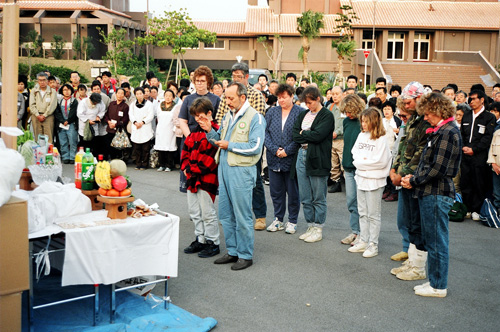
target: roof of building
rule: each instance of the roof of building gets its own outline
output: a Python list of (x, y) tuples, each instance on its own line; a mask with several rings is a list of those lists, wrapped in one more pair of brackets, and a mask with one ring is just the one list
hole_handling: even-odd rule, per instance
[(374, 3), (376, 3), (375, 27), (414, 28), (447, 29), (457, 29), (496, 30), (499, 28), (500, 6), (497, 2), (425, 1), (380, 0), (376, 1), (370, 0), (341, 0), (341, 5), (351, 5), (354, 11), (360, 19), (352, 24), (355, 27), (372, 27), (374, 16)]
[[(107, 8), (104, 6), (85, 0), (74, 1), (74, 0), (30, 0), (18, 0), (17, 3), (21, 10), (37, 10), (60, 11), (78, 10), (87, 11), (93, 11), (98, 10), (110, 13), (130, 19), (132, 17), (124, 13)], [(4, 3), (0, 3), (0, 9), (4, 7)]]
[(238, 22), (232, 21), (234, 22), (228, 22), (220, 21), (216, 22), (204, 21), (192, 21), (197, 28), (207, 30), (211, 32), (216, 32), (218, 36), (246, 36), (245, 31), (245, 21)]
[[(276, 34), (285, 35), (293, 35), (298, 36), (299, 34), (297, 30), (297, 18), (301, 16), (301, 14), (274, 14), (273, 10), (267, 7), (249, 6), (247, 10), (247, 16), (245, 30), (245, 34), (258, 35), (263, 34), (272, 35)], [(320, 32), (322, 36), (330, 36), (339, 35), (333, 31), (337, 25), (335, 20), (339, 15), (329, 15), (324, 15), (324, 24), (325, 26)]]

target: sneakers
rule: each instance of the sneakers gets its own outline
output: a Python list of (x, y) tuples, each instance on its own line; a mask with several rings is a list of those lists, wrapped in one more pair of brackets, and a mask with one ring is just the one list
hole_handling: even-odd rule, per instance
[(407, 260), (403, 262), (403, 264), (399, 267), (398, 267), (391, 269), (390, 273), (394, 275), (396, 275), (401, 272), (408, 270), (410, 267), (411, 269), (411, 264), (409, 260)]
[(408, 253), (403, 251), (400, 252), (391, 256), (391, 260), (398, 261), (403, 261), (407, 259), (408, 259)]
[(219, 245), (214, 244), (214, 242), (210, 240), (207, 240), (205, 245), (204, 249), (199, 252), (198, 255), (199, 257), (203, 258), (207, 258), (212, 257), (219, 254), (220, 252)]
[(289, 222), (288, 221), (285, 232), (288, 234), (294, 234), (296, 231), (296, 224)]
[(313, 227), (311, 223), (308, 227), (308, 228), (305, 233), (299, 236), (300, 241), (301, 240), (305, 240), (305, 238), (307, 238), (312, 232), (314, 227)]
[(333, 183), (332, 185), (328, 187), (328, 193), (331, 193), (342, 192), (342, 188), (341, 185), (340, 180), (336, 181), (333, 181)]
[(167, 167), (163, 170), (166, 172), (171, 172), (171, 169), (168, 167)]
[(415, 294), (420, 296), (429, 297), (437, 297), (442, 298), (446, 297), (447, 293), (447, 289), (436, 289), (430, 286), (430, 284), (425, 284), (418, 287), (420, 288), (415, 289)]
[(387, 198), (391, 193), (390, 190), (387, 190), (383, 192), (382, 198), (383, 200)]
[(322, 228), (320, 227), (313, 227), (313, 228), (310, 235), (304, 239), (305, 242), (310, 243), (317, 242), (321, 240), (322, 240)]
[(415, 280), (419, 280), (426, 279), (426, 273), (425, 268), (420, 268), (415, 266), (411, 266), (411, 267), (407, 269), (396, 274), (396, 277), (401, 280), (411, 281)]
[(358, 235), (360, 234), (358, 234), (353, 242), (350, 243), (351, 246), (353, 246), (357, 244), (361, 241), (361, 237)]
[(368, 245), (367, 243), (360, 240), (359, 239), (358, 243), (352, 246), (348, 249), (349, 252), (354, 253), (362, 253), (367, 249)]
[(257, 217), (256, 222), (254, 226), (254, 229), (260, 231), (266, 229), (266, 222), (265, 218), (258, 218)]
[(341, 241), (342, 244), (348, 245), (355, 241), (357, 237), (357, 234), (353, 233), (351, 233), (343, 239)]
[(273, 222), (267, 227), (267, 231), (272, 232), (274, 232), (284, 230), (284, 227), (282, 222), (280, 222), (276, 217)]
[(157, 172), (161, 172), (165, 170), (165, 168), (163, 167), (159, 167), (157, 170)]
[(372, 242), (371, 242), (365, 250), (362, 255), (363, 257), (368, 258), (374, 257), (378, 255), (378, 246)]
[(426, 283), (419, 285), (413, 287), (414, 291), (420, 288), (426, 287), (430, 285), (430, 282), (426, 282)]
[(191, 243), (188, 247), (184, 249), (184, 253), (189, 254), (200, 252), (204, 249), (205, 249), (206, 244), (199, 243), (197, 239)]
[(472, 212), (471, 216), (473, 221), (479, 221), (481, 220), (481, 216), (476, 212)]

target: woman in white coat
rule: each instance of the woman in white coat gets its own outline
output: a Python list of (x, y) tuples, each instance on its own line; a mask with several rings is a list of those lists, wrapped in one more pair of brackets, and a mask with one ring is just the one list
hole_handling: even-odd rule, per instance
[[(78, 146), (83, 146), (85, 150), (86, 148), (90, 148), (91, 152), (95, 153), (96, 142), (96, 138), (99, 134), (99, 124), (101, 120), (104, 116), (106, 111), (106, 108), (99, 93), (92, 93), (90, 97), (82, 100), (78, 105), (77, 112), (77, 116), (79, 120), (78, 131), (80, 142)], [(84, 129), (87, 122), (91, 125), (94, 130), (95, 135), (92, 140), (88, 141), (83, 140), (84, 133)]]
[(173, 111), (174, 105), (173, 101), (175, 97), (173, 90), (166, 90), (164, 94), (164, 101), (156, 104), (156, 115), (157, 119), (156, 136), (154, 148), (159, 153), (159, 161), (160, 167), (156, 170), (160, 172), (163, 171), (170, 172), (174, 167), (174, 155), (177, 148), (176, 143), (175, 126), (173, 120)]
[(133, 144), (133, 153), (132, 151), (133, 158), (136, 164), (136, 170), (144, 170), (148, 167), (149, 160), (151, 139), (153, 138), (154, 134), (152, 127), (152, 121), (154, 118), (153, 104), (149, 101), (145, 99), (144, 89), (140, 87), (133, 90), (137, 101), (130, 106), (129, 114), (129, 118), (132, 123), (132, 127), (131, 140)]

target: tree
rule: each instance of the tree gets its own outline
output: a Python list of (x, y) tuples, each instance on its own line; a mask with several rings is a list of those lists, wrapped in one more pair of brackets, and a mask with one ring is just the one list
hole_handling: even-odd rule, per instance
[(133, 54), (130, 50), (136, 42), (132, 40), (125, 39), (128, 32), (124, 29), (119, 29), (111, 28), (111, 31), (105, 32), (101, 29), (97, 28), (103, 44), (107, 45), (108, 49), (106, 53), (106, 59), (112, 61), (113, 67), (113, 73), (116, 78), (117, 74), (118, 66), (121, 61), (126, 61)]
[(83, 37), (82, 50), (84, 56), (84, 60), (87, 61), (90, 57), (90, 55), (94, 52), (95, 48), (94, 44), (93, 43), (93, 38), (90, 36), (86, 36), (88, 37)]
[[(338, 56), (338, 80), (343, 82), (344, 78), (343, 61), (346, 59), (350, 61), (354, 55), (356, 47), (356, 43), (353, 39), (353, 33), (352, 24), (354, 21), (359, 19), (351, 6), (347, 5), (344, 5), (339, 8), (343, 11), (337, 14), (339, 17), (336, 19), (337, 25), (334, 31), (342, 36), (337, 40), (332, 40), (332, 48), (335, 48)], [(352, 74), (352, 67), (351, 72)]]
[(318, 38), (320, 33), (320, 29), (324, 27), (323, 16), (325, 15), (322, 13), (309, 10), (305, 12), (301, 16), (297, 18), (297, 30), (301, 36), (302, 40), (302, 60), (304, 68), (303, 75), (304, 77), (308, 77), (308, 54), (312, 40)]
[(25, 39), (28, 59), (28, 68), (29, 66), (28, 75), (28, 80), (30, 80), (31, 74), (31, 70), (32, 66), (31, 59), (34, 56), (40, 56), (40, 55), (42, 51), (42, 44), (44, 40), (38, 33), (36, 30), (32, 30), (30, 31), (29, 31)]
[(51, 43), (53, 57), (58, 60), (62, 59), (62, 57), (66, 52), (64, 49), (65, 41), (62, 36), (58, 35), (53, 35), (53, 40)]
[(82, 40), (80, 34), (76, 34), (72, 42), (72, 48), (75, 54), (73, 57), (76, 61), (76, 59), (81, 59), (82, 51)]
[[(262, 36), (257, 38), (257, 42), (261, 43), (265, 50), (267, 56), (274, 66), (274, 73), (275, 77), (279, 77), (280, 66), (281, 56), (284, 46), (283, 41), (280, 35), (276, 34), (274, 36), (275, 40), (277, 40), (279, 44), (277, 50), (273, 47), (269, 45), (269, 40), (267, 36)], [(274, 59), (276, 54), (276, 60)]]
[[(148, 20), (148, 31), (145, 36), (136, 38), (137, 43), (141, 45), (154, 45), (160, 47), (171, 47), (172, 54), (179, 60), (188, 48), (195, 48), (199, 47), (199, 41), (207, 44), (211, 44), (217, 41), (216, 33), (210, 32), (206, 30), (197, 28), (192, 22), (184, 8), (179, 11), (165, 11), (163, 17), (156, 17)], [(168, 73), (167, 78), (169, 77), (173, 62), (172, 60)]]

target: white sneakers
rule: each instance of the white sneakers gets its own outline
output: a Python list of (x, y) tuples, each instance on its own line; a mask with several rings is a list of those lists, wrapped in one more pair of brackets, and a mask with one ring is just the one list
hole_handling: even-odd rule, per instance
[(267, 227), (267, 231), (272, 232), (274, 232), (284, 230), (284, 228), (283, 223), (278, 220), (276, 217), (271, 224)]
[(296, 231), (296, 224), (289, 222), (288, 221), (285, 231), (288, 234), (294, 234)]
[(318, 241), (322, 240), (322, 228), (320, 227), (313, 227), (310, 235), (305, 238), (304, 241), (308, 243), (318, 242)]
[(368, 243), (360, 241), (357, 242), (357, 243), (349, 248), (348, 251), (352, 253), (362, 253), (367, 249), (368, 245)]
[(358, 238), (357, 234), (353, 233), (352, 233), (348, 235), (343, 239), (341, 241), (342, 244), (349, 245), (356, 240), (357, 236)]
[(300, 241), (301, 240), (304, 240), (312, 233), (314, 226), (313, 227), (311, 223), (308, 227), (308, 228), (305, 233), (299, 236)]
[(363, 253), (363, 257), (368, 258), (374, 257), (378, 255), (378, 247), (375, 243), (371, 242)]
[(473, 221), (480, 221), (481, 219), (480, 215), (476, 212), (472, 212), (471, 217)]
[(442, 298), (446, 297), (447, 293), (447, 289), (436, 289), (431, 286), (429, 282), (428, 282), (421, 285), (415, 286), (414, 289), (416, 295), (427, 297), (437, 297)]

